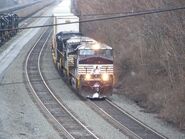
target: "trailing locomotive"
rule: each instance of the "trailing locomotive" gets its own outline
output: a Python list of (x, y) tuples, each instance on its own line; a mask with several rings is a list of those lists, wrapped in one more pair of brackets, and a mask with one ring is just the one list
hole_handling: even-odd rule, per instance
[[(1, 29), (0, 34), (0, 46), (7, 41), (12, 37), (15, 35), (16, 35), (17, 31), (15, 28), (18, 28), (18, 22), (19, 24), (18, 17), (16, 14), (10, 13), (8, 14), (4, 14), (0, 15), (0, 31)], [(3, 31), (4, 29), (9, 29), (4, 31)]]
[[(93, 98), (102, 98), (110, 96), (112, 92), (114, 82), (113, 61), (113, 51), (111, 47), (105, 44), (100, 43), (91, 38), (82, 35), (79, 31), (79, 26), (78, 22), (73, 24), (68, 24), (54, 27), (54, 31), (53, 40), (52, 50), (53, 60), (56, 65), (57, 69), (61, 72), (63, 76), (67, 81), (78, 93), (84, 97)], [(54, 24), (61, 23), (68, 23), (76, 21), (79, 21), (79, 18), (71, 13), (67, 12), (61, 11), (61, 13), (59, 9), (68, 9), (66, 8), (61, 8), (57, 7), (54, 11)]]

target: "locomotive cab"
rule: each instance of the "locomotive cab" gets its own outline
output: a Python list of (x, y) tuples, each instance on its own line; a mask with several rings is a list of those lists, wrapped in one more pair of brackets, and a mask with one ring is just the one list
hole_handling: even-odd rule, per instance
[(101, 44), (93, 40), (93, 41), (82, 42), (76, 49), (76, 57), (75, 61), (76, 65), (76, 72), (78, 79), (78, 85), (77, 87), (82, 96), (84, 96), (90, 98), (103, 98), (111, 95), (112, 93), (113, 86), (114, 82), (113, 67), (113, 52), (112, 48), (104, 44)]

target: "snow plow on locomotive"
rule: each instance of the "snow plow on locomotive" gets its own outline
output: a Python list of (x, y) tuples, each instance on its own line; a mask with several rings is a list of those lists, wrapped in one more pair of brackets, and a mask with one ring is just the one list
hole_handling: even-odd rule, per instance
[(89, 98), (104, 98), (110, 96), (112, 93), (114, 81), (113, 58), (113, 51), (111, 47), (105, 44), (100, 43), (93, 39), (82, 35), (79, 31), (79, 23), (76, 22), (79, 21), (79, 18), (71, 13), (64, 15), (64, 12), (61, 13), (55, 10), (54, 15), (54, 24), (65, 23), (73, 23), (71, 24), (66, 24), (59, 26), (54, 26), (54, 30), (52, 50), (53, 60), (57, 68), (62, 74), (67, 81), (81, 96)]

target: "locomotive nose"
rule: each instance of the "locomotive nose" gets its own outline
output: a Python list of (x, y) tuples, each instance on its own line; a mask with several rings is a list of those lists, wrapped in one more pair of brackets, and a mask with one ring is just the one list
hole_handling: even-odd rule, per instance
[(100, 94), (99, 95), (100, 88), (100, 84), (99, 83), (95, 83), (93, 86), (94, 90), (96, 91), (93, 95), (92, 97), (95, 98), (99, 98)]

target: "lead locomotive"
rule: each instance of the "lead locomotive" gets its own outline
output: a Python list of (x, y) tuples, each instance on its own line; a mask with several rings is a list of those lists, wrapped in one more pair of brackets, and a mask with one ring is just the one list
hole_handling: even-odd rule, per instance
[[(54, 11), (54, 23), (57, 24), (64, 23), (64, 25), (54, 27), (53, 43), (52, 48), (53, 60), (56, 65), (58, 70), (62, 73), (63, 76), (67, 81), (78, 93), (84, 97), (93, 98), (102, 98), (110, 96), (112, 92), (114, 82), (113, 59), (113, 51), (111, 47), (105, 44), (98, 42), (91, 38), (82, 35), (79, 31), (79, 18), (71, 13), (69, 13), (70, 10), (61, 3)], [(65, 24), (72, 22), (76, 22), (72, 24)]]

